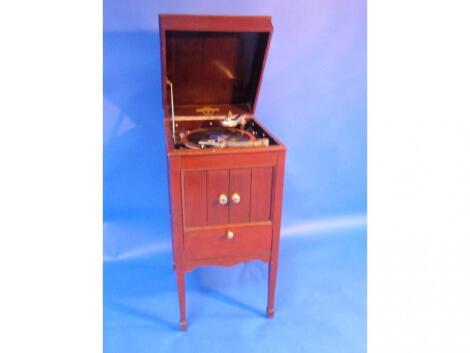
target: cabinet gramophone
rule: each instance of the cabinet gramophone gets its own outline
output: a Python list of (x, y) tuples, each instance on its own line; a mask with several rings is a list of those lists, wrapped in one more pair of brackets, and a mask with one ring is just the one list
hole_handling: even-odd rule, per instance
[(167, 151), (169, 188), (171, 208), (173, 260), (176, 273), (180, 311), (180, 327), (183, 331), (187, 326), (185, 310), (185, 273), (199, 266), (212, 265), (228, 266), (256, 259), (269, 263), (267, 317), (274, 317), (274, 299), (278, 262), (285, 155), (286, 147), (268, 131), (255, 116), (256, 103), (273, 28), (270, 17), (159, 15), (164, 123)]

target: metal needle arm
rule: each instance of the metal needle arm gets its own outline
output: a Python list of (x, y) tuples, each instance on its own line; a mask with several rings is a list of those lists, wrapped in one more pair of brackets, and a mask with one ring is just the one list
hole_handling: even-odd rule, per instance
[(167, 85), (171, 86), (170, 87), (170, 95), (171, 103), (172, 121), (172, 132), (173, 142), (176, 143), (175, 130), (175, 123), (174, 106), (173, 87), (173, 85), (171, 81), (167, 78), (166, 81)]

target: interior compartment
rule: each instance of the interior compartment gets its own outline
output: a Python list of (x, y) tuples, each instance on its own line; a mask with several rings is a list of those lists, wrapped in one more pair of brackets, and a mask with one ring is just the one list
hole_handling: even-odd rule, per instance
[[(201, 128), (212, 128), (220, 126), (220, 119), (214, 119), (212, 120), (197, 120), (177, 121), (175, 124), (175, 134), (176, 138), (175, 149), (188, 149), (184, 145), (181, 140), (182, 135), (190, 131)], [(269, 146), (278, 145), (278, 144), (267, 131), (266, 131), (252, 118), (246, 118), (246, 124), (244, 130), (249, 132), (255, 136), (255, 138), (269, 138)], [(169, 121), (170, 127), (171, 130), (171, 121)]]

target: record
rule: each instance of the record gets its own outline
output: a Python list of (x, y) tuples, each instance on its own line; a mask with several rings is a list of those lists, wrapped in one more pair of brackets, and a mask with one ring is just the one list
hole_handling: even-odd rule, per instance
[(255, 136), (249, 132), (237, 128), (217, 127), (212, 128), (203, 128), (190, 131), (183, 135), (181, 139), (182, 143), (189, 149), (214, 148), (222, 148), (230, 144), (242, 143), (256, 140)]

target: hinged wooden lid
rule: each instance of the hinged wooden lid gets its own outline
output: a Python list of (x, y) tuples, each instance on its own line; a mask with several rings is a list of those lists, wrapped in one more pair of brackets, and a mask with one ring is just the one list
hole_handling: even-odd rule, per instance
[(254, 113), (259, 89), (272, 31), (271, 17), (236, 16), (159, 15), (162, 74), (162, 91), (165, 117), (171, 115), (169, 81), (173, 86), (175, 115), (211, 115), (225, 114), (230, 110), (235, 114), (241, 112)]

